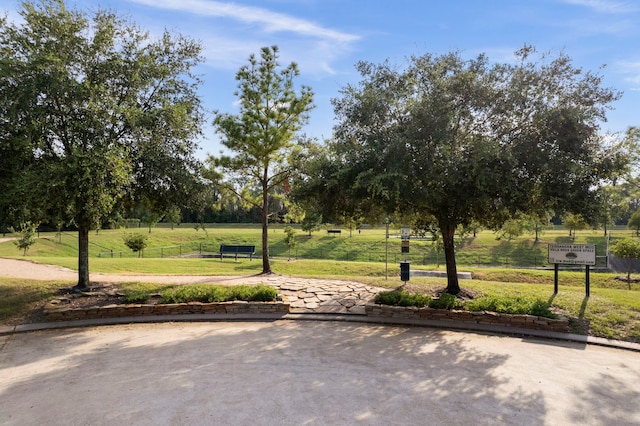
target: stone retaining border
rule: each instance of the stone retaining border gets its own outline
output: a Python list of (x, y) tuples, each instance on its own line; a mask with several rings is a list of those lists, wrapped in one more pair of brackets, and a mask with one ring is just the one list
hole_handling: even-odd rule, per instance
[[(216, 314), (221, 315), (272, 314), (287, 315), (290, 311), (290, 304), (281, 302), (254, 302), (234, 301), (232, 302), (210, 303), (195, 302), (175, 304), (142, 304), (110, 305), (98, 307), (82, 308), (70, 308), (50, 303), (45, 307), (44, 312), (48, 321), (72, 321), (76, 320), (127, 317), (181, 315), (188, 314)], [(521, 315), (501, 314), (487, 311), (477, 312), (409, 307), (403, 307), (373, 304), (366, 304), (365, 309), (366, 317), (395, 320), (409, 320), (454, 321), (470, 324), (496, 325), (515, 328), (550, 331), (565, 333), (569, 333), (569, 322), (567, 318), (553, 319), (529, 315)]]
[(286, 315), (289, 311), (289, 304), (281, 302), (254, 302), (235, 301), (231, 302), (209, 303), (194, 302), (174, 304), (139, 304), (111, 305), (87, 308), (68, 308), (54, 304), (48, 304), (43, 311), (48, 321), (68, 321), (90, 319), (148, 316), (195, 314), (210, 314), (233, 315), (258, 314), (279, 314)]
[(369, 304), (364, 307), (367, 316), (394, 319), (453, 321), (464, 323), (473, 324), (500, 325), (500, 326), (567, 333), (569, 332), (569, 322), (567, 318), (553, 319), (530, 315), (525, 315), (503, 314), (485, 311), (474, 312), (457, 310), (448, 310), (428, 308), (406, 307), (394, 306), (375, 304)]

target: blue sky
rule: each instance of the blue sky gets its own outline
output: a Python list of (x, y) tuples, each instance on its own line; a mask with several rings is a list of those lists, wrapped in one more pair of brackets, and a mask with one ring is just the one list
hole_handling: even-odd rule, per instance
[[(401, 66), (409, 55), (460, 51), (466, 58), (485, 52), (493, 61), (506, 62), (512, 60), (514, 51), (526, 43), (535, 46), (539, 51), (564, 52), (573, 58), (575, 66), (602, 73), (605, 85), (625, 93), (603, 125), (603, 131), (622, 132), (630, 125), (640, 125), (640, 2), (633, 0), (357, 0), (67, 0), (67, 5), (91, 12), (98, 7), (109, 8), (130, 19), (156, 37), (165, 29), (202, 41), (206, 61), (199, 71), (204, 81), (200, 94), (207, 109), (235, 113), (233, 92), (236, 88), (235, 74), (252, 52), (258, 54), (262, 46), (279, 45), (282, 65), (297, 61), (301, 72), (298, 82), (309, 86), (314, 90), (316, 107), (304, 132), (321, 140), (331, 137), (334, 116), (330, 101), (347, 83), (357, 83), (360, 78), (353, 65), (362, 60), (379, 63), (387, 59)], [(199, 156), (218, 153), (222, 147), (212, 127), (207, 127)], [(0, 10), (6, 12), (11, 20), (18, 19), (19, 0), (0, 0)]]

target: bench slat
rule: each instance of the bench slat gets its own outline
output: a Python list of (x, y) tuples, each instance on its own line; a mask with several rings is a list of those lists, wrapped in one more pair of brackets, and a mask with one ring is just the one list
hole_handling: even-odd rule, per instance
[(255, 254), (255, 245), (220, 245), (220, 253), (232, 253), (251, 254)]

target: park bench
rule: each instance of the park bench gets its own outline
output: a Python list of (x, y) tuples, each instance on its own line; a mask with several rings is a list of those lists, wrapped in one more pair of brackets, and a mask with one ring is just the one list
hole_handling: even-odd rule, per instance
[(326, 231), (328, 232), (326, 233), (331, 234), (341, 234), (341, 230), (330, 229)]
[(255, 253), (255, 245), (226, 245), (224, 244), (220, 246), (220, 259), (222, 260), (225, 254), (230, 254), (234, 255), (235, 259), (238, 260), (238, 255), (243, 255), (247, 258), (247, 254), (251, 261), (252, 257)]

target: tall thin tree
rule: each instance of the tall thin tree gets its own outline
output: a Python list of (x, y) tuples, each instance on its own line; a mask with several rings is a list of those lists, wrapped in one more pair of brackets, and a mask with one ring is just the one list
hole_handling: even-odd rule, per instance
[(241, 67), (235, 78), (239, 82), (238, 89), (235, 93), (239, 100), (240, 110), (238, 114), (217, 113), (213, 123), (222, 137), (222, 143), (236, 156), (209, 157), (210, 168), (222, 170), (223, 175), (222, 180), (228, 193), (241, 198), (244, 202), (260, 209), (262, 222), (262, 246), (263, 274), (271, 273), (268, 242), (269, 200), (271, 194), (279, 187), (287, 188), (287, 182), (292, 173), (292, 167), (289, 158), (298, 147), (296, 134), (308, 120), (308, 113), (314, 107), (312, 90), (303, 84), (297, 92), (293, 79), (299, 75), (298, 66), (294, 62), (285, 68), (280, 68), (277, 46), (262, 48), (260, 59), (252, 54), (249, 58), (249, 64)]

